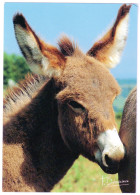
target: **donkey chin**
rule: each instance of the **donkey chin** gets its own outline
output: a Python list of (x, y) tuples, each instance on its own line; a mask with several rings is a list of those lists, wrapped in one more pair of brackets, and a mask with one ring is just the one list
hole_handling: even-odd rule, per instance
[(108, 130), (104, 132), (99, 135), (97, 143), (97, 147), (98, 146), (94, 154), (95, 156), (95, 160), (103, 170), (105, 172), (109, 174), (114, 174), (118, 172), (120, 168), (120, 164), (125, 160), (126, 156), (126, 151), (124, 146), (120, 139), (120, 138), (116, 129), (115, 128), (112, 130)]

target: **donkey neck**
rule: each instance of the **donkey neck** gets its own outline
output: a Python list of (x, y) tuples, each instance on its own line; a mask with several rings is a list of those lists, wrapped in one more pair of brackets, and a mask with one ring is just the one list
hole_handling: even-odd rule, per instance
[[(21, 172), (24, 180), (28, 181), (29, 185), (34, 187), (36, 191), (50, 191), (55, 184), (63, 177), (74, 161), (78, 156), (71, 153), (64, 143), (61, 137), (59, 129), (57, 120), (58, 116), (57, 103), (55, 99), (55, 89), (54, 82), (55, 81), (51, 80), (44, 84), (37, 95), (33, 98), (31, 102), (27, 105), (10, 120), (4, 127), (4, 134), (3, 136), (5, 144), (22, 144), (24, 156), (24, 162), (22, 166), (22, 170)], [(32, 173), (26, 172), (25, 166), (26, 168), (28, 165), (29, 159), (31, 159), (30, 166), (32, 165), (34, 167), (36, 178), (28, 179)]]

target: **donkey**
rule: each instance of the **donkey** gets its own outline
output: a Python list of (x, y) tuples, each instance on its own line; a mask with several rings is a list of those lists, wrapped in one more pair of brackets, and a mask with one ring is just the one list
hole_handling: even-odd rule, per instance
[(106, 173), (116, 173), (118, 170), (118, 165), (125, 155), (125, 150), (117, 131), (115, 120), (115, 116), (112, 105), (114, 99), (120, 92), (120, 88), (117, 82), (110, 73), (108, 69), (118, 64), (126, 41), (127, 35), (129, 12), (131, 6), (124, 4), (120, 8), (115, 22), (111, 29), (98, 41), (92, 47), (85, 55), (78, 47), (78, 46), (71, 42), (66, 36), (61, 38), (58, 44), (59, 49), (43, 42), (31, 28), (22, 14), (16, 14), (13, 19), (16, 38), (22, 53), (26, 59), (31, 69), (35, 74), (27, 76), (24, 81), (20, 82), (18, 86), (12, 89), (4, 100), (3, 160), (3, 191), (50, 191), (53, 187), (66, 173), (78, 156), (82, 155), (94, 162), (97, 162)]
[(124, 192), (129, 192), (134, 193), (136, 189), (136, 97), (137, 93), (136, 92), (136, 88), (134, 88), (127, 99), (124, 109), (119, 134), (122, 141), (125, 146), (127, 153), (126, 151), (126, 156), (122, 162), (120, 164), (120, 169), (118, 175), (119, 175), (120, 187), (123, 193)]

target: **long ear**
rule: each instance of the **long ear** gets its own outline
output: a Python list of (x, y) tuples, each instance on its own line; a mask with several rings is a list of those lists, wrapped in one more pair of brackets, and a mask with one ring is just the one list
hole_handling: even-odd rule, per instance
[(121, 54), (124, 48), (126, 42), (127, 36), (128, 27), (129, 11), (131, 7), (131, 5), (129, 5), (123, 4), (120, 8), (115, 22), (113, 26), (101, 39), (96, 42), (93, 46), (87, 53), (89, 55), (94, 57), (98, 60), (105, 64), (106, 67), (108, 68), (112, 68), (116, 66), (119, 62), (120, 60)]
[(48, 76), (48, 77), (59, 76), (64, 68), (65, 62), (65, 58), (63, 54), (56, 48), (47, 44), (46, 44), (41, 40), (39, 38), (31, 28), (22, 14), (18, 14), (14, 16), (13, 20), (16, 38), (22, 53), (26, 59), (28, 64), (29, 64), (31, 70), (37, 74), (40, 74)]

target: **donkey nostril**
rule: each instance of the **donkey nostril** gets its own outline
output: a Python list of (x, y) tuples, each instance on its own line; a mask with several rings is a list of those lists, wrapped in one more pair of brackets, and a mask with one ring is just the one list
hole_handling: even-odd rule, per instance
[(105, 160), (107, 165), (110, 166), (112, 164), (111, 159), (107, 156), (109, 155), (105, 155)]
[(105, 155), (105, 159), (106, 163), (109, 167), (116, 167), (118, 165), (118, 161), (115, 161), (111, 159), (108, 155)]

